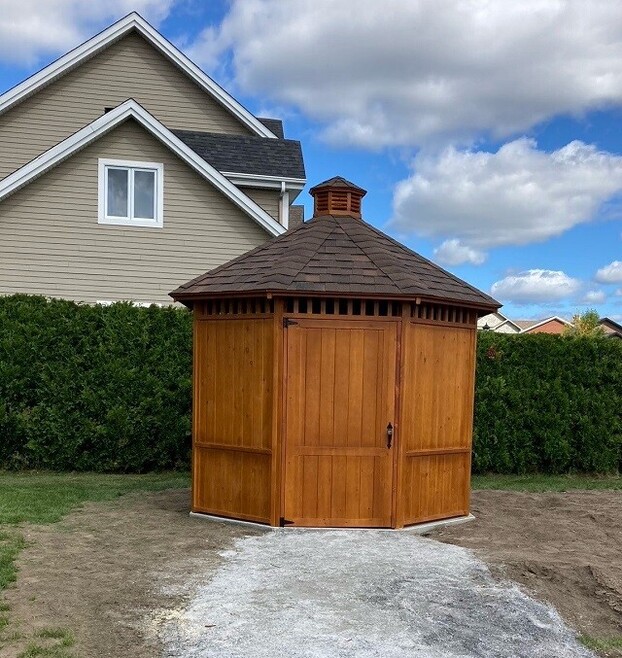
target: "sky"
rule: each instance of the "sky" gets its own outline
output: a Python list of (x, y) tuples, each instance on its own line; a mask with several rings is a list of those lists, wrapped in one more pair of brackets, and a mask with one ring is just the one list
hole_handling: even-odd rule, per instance
[[(622, 321), (622, 12), (618, 3), (607, 0), (523, 0), (514, 3), (477, 0), (127, 0), (0, 0), (0, 91), (4, 91), (129, 12), (138, 11), (255, 115), (283, 118), (287, 137), (302, 141), (309, 186), (338, 174), (368, 190), (363, 207), (363, 218), (502, 302), (502, 312), (514, 319), (567, 317), (594, 307), (601, 315)], [(311, 200), (305, 189), (299, 198), (311, 215)]]

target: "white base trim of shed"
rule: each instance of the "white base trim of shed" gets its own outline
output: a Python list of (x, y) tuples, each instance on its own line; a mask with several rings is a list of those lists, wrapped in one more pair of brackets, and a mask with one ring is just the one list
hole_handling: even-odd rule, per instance
[(428, 522), (405, 527), (401, 529), (401, 531), (410, 532), (416, 534), (424, 534), (432, 530), (450, 526), (462, 524), (474, 520), (476, 518), (472, 513), (465, 516), (456, 517)]
[[(337, 528), (325, 527), (275, 527), (260, 523), (196, 512), (190, 512), (189, 516), (211, 521), (223, 523), (240, 525), (255, 529), (270, 531), (307, 531), (330, 530), (360, 530), (366, 528), (345, 528), (341, 527)], [(456, 525), (475, 520), (475, 516), (468, 514), (469, 515), (439, 520), (413, 525), (398, 529), (386, 528), (369, 528), (374, 530), (386, 532), (409, 532), (415, 534), (423, 534), (439, 528)]]

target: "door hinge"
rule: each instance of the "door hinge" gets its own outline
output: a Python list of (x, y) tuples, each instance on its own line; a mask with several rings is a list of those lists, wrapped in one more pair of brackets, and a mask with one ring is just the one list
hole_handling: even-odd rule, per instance
[(284, 527), (287, 525), (295, 524), (294, 523), (294, 521), (288, 520), (284, 518), (286, 517), (280, 517), (279, 522), (280, 527)]
[(290, 318), (284, 316), (283, 320), (283, 324), (284, 328), (286, 328), (292, 325), (298, 325), (298, 322)]

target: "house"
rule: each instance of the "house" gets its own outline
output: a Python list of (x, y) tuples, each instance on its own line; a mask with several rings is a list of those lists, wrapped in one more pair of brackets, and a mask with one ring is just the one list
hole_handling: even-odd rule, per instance
[(32, 293), (90, 302), (130, 300), (140, 303), (171, 303), (167, 293), (182, 282), (219, 265), (285, 232), (292, 223), (301, 220), (300, 207), (291, 205), (306, 183), (300, 143), (284, 138), (281, 121), (254, 116), (136, 13), (132, 13), (0, 96), (0, 294)]
[(616, 322), (609, 318), (605, 317), (599, 320), (599, 324), (603, 329), (604, 332), (607, 337), (616, 338), (622, 339), (622, 325)]
[(552, 316), (547, 318), (539, 320), (516, 320), (515, 324), (519, 326), (521, 330), (521, 333), (537, 333), (562, 334), (566, 327), (572, 326), (572, 323), (558, 316)]
[(479, 318), (478, 325), (478, 330), (488, 330), (500, 333), (516, 334), (539, 333), (562, 334), (565, 328), (573, 324), (557, 316), (553, 316), (539, 320), (511, 320), (498, 311)]
[(513, 334), (520, 333), (521, 329), (517, 324), (498, 311), (487, 314), (478, 319), (477, 324), (479, 330), (488, 330), (500, 333), (504, 333)]

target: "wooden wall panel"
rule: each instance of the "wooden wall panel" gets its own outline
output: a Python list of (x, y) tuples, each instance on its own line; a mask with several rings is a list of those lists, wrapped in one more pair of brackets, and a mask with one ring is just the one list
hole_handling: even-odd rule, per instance
[(468, 514), (470, 489), (470, 459), (465, 459), (464, 454), (440, 454), (406, 458), (403, 470), (403, 504), (406, 511), (405, 524), (418, 523)]
[(219, 450), (195, 446), (193, 460), (195, 480), (195, 501), (193, 511), (206, 513), (265, 523), (270, 522), (270, 475), (271, 467), (269, 455), (248, 452)]
[(273, 424), (273, 390), (274, 382), (273, 363), (274, 349), (272, 318), (257, 319), (242, 317), (238, 319), (195, 320), (194, 426), (193, 437), (193, 510), (266, 522), (270, 522)]
[(469, 509), (470, 465), (473, 413), (475, 342), (475, 329), (421, 323), (410, 321), (404, 325), (402, 344), (403, 356), (401, 378), (401, 415), (399, 429), (402, 474), (398, 489), (398, 524), (409, 524), (467, 514)]

